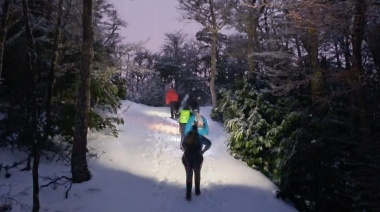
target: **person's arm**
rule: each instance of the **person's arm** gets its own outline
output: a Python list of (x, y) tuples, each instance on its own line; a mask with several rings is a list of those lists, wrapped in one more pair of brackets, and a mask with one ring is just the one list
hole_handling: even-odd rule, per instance
[(203, 155), (209, 148), (210, 150), (211, 145), (211, 141), (207, 138), (203, 136), (200, 136), (200, 139), (202, 143), (204, 146), (203, 150), (201, 152)]
[(206, 136), (207, 135), (209, 134), (209, 128), (208, 123), (206, 118), (202, 116), (202, 117), (205, 127), (204, 131)]
[(185, 126), (184, 135), (186, 135), (191, 131), (194, 120), (194, 116), (192, 114), (188, 120), (188, 121)]
[(182, 149), (184, 152), (185, 148), (185, 139), (183, 139), (180, 144), (181, 151)]
[(186, 94), (182, 100), (181, 103), (181, 107), (184, 108), (187, 103), (188, 99), (188, 94)]

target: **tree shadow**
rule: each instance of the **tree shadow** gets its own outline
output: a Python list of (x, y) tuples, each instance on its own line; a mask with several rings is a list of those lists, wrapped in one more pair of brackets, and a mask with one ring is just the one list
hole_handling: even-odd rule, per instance
[[(235, 185), (225, 185), (216, 183), (210, 183), (206, 185), (201, 183), (202, 194), (199, 196), (194, 195), (194, 190), (192, 201), (185, 200), (185, 182), (171, 182), (170, 179), (163, 180), (159, 180), (144, 176), (140, 176), (124, 171), (117, 170), (101, 165), (95, 165), (91, 169), (94, 178), (87, 182), (73, 185), (69, 193), (69, 197), (65, 200), (64, 195), (68, 185), (57, 187), (56, 189), (48, 188), (42, 189), (40, 193), (41, 207), (41, 211), (90, 211), (94, 212), (115, 211), (139, 211), (143, 212), (148, 211), (176, 212), (181, 211), (217, 211), (221, 212), (228, 211), (256, 212), (297, 211), (280, 200), (276, 199), (274, 193), (258, 188)], [(25, 195), (24, 200), (31, 204), (32, 197), (30, 192)]]

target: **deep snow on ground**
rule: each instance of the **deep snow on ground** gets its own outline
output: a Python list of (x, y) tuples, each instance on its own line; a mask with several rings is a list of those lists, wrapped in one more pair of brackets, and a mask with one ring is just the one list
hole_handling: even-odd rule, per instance
[[(210, 150), (205, 153), (202, 171), (201, 187), (202, 193), (199, 197), (194, 195), (191, 202), (185, 200), (185, 171), (181, 162), (182, 150), (180, 150), (178, 126), (177, 122), (169, 118), (170, 114), (168, 107), (152, 107), (125, 101), (118, 115), (124, 119), (125, 124), (118, 126), (119, 134), (117, 138), (107, 135), (102, 132), (90, 132), (89, 137), (88, 148), (98, 157), (90, 157), (88, 162), (92, 177), (90, 181), (79, 184), (73, 184), (68, 193), (68, 199), (64, 198), (70, 184), (58, 185), (54, 190), (52, 185), (41, 189), (40, 193), (41, 211), (52, 212), (69, 212), (76, 211), (87, 212), (121, 211), (142, 212), (149, 211), (176, 212), (197, 211), (282, 212), (291, 212), (296, 210), (282, 201), (275, 198), (276, 186), (261, 173), (249, 167), (244, 163), (235, 159), (228, 153), (226, 142), (229, 136), (224, 131), (221, 124), (213, 121), (209, 118), (211, 107), (201, 107), (201, 113), (208, 118), (210, 130), (209, 139), (213, 142)], [(12, 198), (14, 211), (30, 211), (32, 204), (32, 179), (31, 172), (19, 172), (20, 167), (10, 169), (11, 177), (5, 179), (4, 170), (0, 170), (0, 203), (4, 203), (8, 196)], [(40, 167), (41, 185), (47, 184), (46, 176), (52, 178), (62, 176), (70, 177), (70, 166), (62, 161), (48, 160), (43, 156)], [(9, 165), (26, 157), (14, 152), (0, 150), (0, 163)]]

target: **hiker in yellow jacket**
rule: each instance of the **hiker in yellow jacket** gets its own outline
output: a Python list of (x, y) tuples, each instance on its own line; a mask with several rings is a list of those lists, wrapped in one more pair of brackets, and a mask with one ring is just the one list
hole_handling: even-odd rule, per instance
[(179, 115), (179, 120), (178, 118), (179, 126), (179, 130), (181, 137), (181, 142), (183, 141), (184, 137), (184, 133), (185, 127), (191, 115), (191, 112), (189, 106), (187, 104), (180, 110)]

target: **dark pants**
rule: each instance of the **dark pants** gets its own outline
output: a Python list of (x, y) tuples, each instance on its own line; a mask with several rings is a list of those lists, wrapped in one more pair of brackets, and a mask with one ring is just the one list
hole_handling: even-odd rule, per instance
[(178, 102), (174, 101), (173, 101), (169, 103), (170, 108), (171, 118), (176, 118), (176, 114), (178, 113), (178, 107), (177, 109)]
[(182, 158), (182, 162), (185, 168), (186, 174), (186, 197), (187, 199), (191, 198), (191, 189), (193, 182), (193, 173), (194, 175), (195, 187), (195, 191), (198, 196), (200, 193), (200, 189), (201, 171), (203, 160), (203, 155), (199, 153), (193, 154), (190, 155), (185, 152)]
[(185, 154), (182, 158), (182, 162), (185, 168), (186, 174), (186, 181), (189, 182), (191, 181), (192, 183), (193, 176), (193, 172), (194, 174), (195, 181), (200, 181), (201, 171), (203, 160), (203, 155), (199, 154), (196, 159), (192, 158), (188, 159), (190, 158), (185, 157)]

